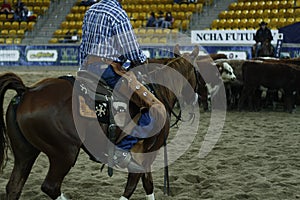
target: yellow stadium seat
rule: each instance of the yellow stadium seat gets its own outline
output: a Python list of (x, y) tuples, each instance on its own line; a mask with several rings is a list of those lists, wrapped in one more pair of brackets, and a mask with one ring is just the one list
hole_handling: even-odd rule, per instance
[(138, 20), (139, 18), (139, 13), (137, 12), (133, 12), (133, 14), (132, 12), (130, 16), (131, 20)]
[(79, 6), (78, 8), (78, 12), (76, 13), (85, 13), (86, 11), (86, 6)]
[(215, 21), (214, 19), (211, 25), (212, 30), (213, 29), (217, 29), (219, 27), (220, 21), (219, 19), (215, 19)]
[(23, 38), (25, 34), (25, 30), (24, 29), (21, 29), (17, 30), (17, 36), (21, 38)]
[(29, 31), (33, 30), (34, 26), (35, 26), (35, 22), (28, 22), (28, 30), (31, 30)]
[(239, 3), (236, 2), (231, 3), (228, 7), (229, 9), (230, 10), (236, 10), (237, 8), (237, 4)]
[(287, 20), (285, 19), (287, 18), (282, 18), (284, 17), (280, 18), (279, 17), (278, 24), (278, 28), (285, 26)]
[(66, 28), (62, 28), (65, 29), (76, 29), (76, 21), (69, 21), (68, 27)]
[(78, 13), (79, 11), (79, 6), (74, 6), (71, 8), (71, 12), (74, 13)]
[(224, 29), (226, 27), (227, 19), (220, 19), (218, 25), (218, 29), (223, 28)]
[(274, 9), (279, 9), (279, 7), (280, 1), (276, 0), (277, 1), (273, 1)]
[(237, 19), (233, 19), (232, 25), (228, 28), (236, 29), (234, 28), (239, 28), (240, 23), (240, 19), (238, 17)]
[(249, 10), (242, 10), (241, 15), (240, 13), (240, 18), (250, 18), (251, 17), (249, 13)]
[(256, 1), (251, 2), (251, 5), (249, 6), (249, 10), (254, 10), (258, 9), (257, 6), (258, 6), (258, 2)]
[(187, 4), (187, 10), (185, 11), (193, 12), (197, 12), (196, 8), (196, 4), (190, 3), (191, 4)]
[(55, 30), (56, 31), (52, 34), (56, 37), (60, 37), (62, 34), (62, 29), (59, 29)]
[(268, 26), (271, 28), (277, 28), (278, 24), (278, 18), (272, 18), (271, 17), (270, 22)]
[(9, 28), (14, 29), (16, 30), (19, 29), (19, 22), (14, 21), (14, 22), (11, 23), (11, 27)]
[(294, 17), (294, 8), (290, 8), (286, 9), (285, 17), (286, 16), (288, 18)]
[(172, 25), (172, 28), (175, 29), (179, 29), (181, 26), (181, 20), (175, 19)]
[(155, 35), (156, 31), (155, 28), (147, 28), (146, 30), (146, 34), (149, 36), (151, 36)]
[(5, 38), (2, 38), (1, 36), (0, 40), (0, 44), (5, 44)]
[(157, 10), (164, 12), (165, 12), (165, 5), (163, 4), (158, 4), (157, 6)]
[(6, 21), (6, 14), (0, 14), (0, 21)]
[(53, 44), (58, 43), (58, 41), (59, 43), (58, 38), (51, 38), (48, 42), (48, 43)]
[(286, 9), (279, 9), (278, 12), (278, 17), (284, 17), (286, 12)]
[(7, 29), (2, 29), (1, 31), (1, 35), (4, 36), (8, 36), (9, 34), (9, 30)]
[(289, 25), (295, 23), (295, 18), (291, 17), (289, 18), (287, 18), (286, 23), (285, 25)]
[(270, 9), (266, 9), (264, 10), (263, 11), (262, 17), (264, 18), (266, 18), (270, 17), (271, 11)]
[(245, 28), (245, 30), (248, 26), (248, 19), (247, 18), (243, 18), (240, 20), (239, 27), (241, 29)]
[(72, 19), (68, 20), (69, 21), (81, 21), (84, 19), (82, 18), (83, 14), (81, 13), (74, 13)]
[(225, 19), (226, 18), (227, 10), (225, 10), (221, 11), (218, 15), (218, 18), (221, 19)]
[(257, 9), (265, 9), (265, 1), (259, 1), (257, 7)]
[(253, 9), (249, 11), (249, 18), (256, 18), (256, 10)]
[(60, 26), (62, 29), (66, 29), (69, 28), (69, 21), (63, 21)]
[(236, 18), (241, 18), (242, 12), (242, 10), (236, 10), (233, 15), (234, 20)]
[(300, 7), (300, 0), (296, 0), (296, 7)]
[(11, 29), (11, 22), (4, 22), (3, 25), (3, 29)]
[(173, 12), (179, 12), (180, 10), (180, 4), (174, 4), (173, 7)]
[(181, 20), (182, 20), (186, 19), (185, 12), (177, 12), (177, 16), (173, 18), (175, 18)]
[(260, 9), (256, 11), (256, 16), (255, 14), (256, 18), (264, 17), (262, 16), (264, 11), (265, 10)]
[(22, 21), (19, 26), (20, 30), (21, 29), (27, 30), (28, 29), (28, 25), (27, 22), (23, 21)]
[(82, 29), (78, 29), (80, 30), (76, 30), (78, 31), (77, 33), (81, 38), (82, 36)]
[(157, 6), (156, 4), (151, 4), (150, 7), (151, 11), (156, 12), (158, 11)]
[(248, 28), (252, 28), (257, 26), (256, 23), (256, 22), (255, 18), (250, 18), (249, 20), (248, 18), (247, 27)]
[(273, 1), (268, 1), (265, 3), (266, 9), (275, 9), (274, 4), (273, 6)]
[(68, 15), (67, 13), (66, 20), (69, 21), (70, 21), (74, 19), (74, 13), (69, 13)]
[(3, 23), (4, 22), (0, 21), (0, 30), (4, 29), (3, 28)]
[(83, 21), (76, 21), (75, 24), (75, 29), (82, 29)]
[(300, 8), (298, 8), (294, 10), (294, 16), (295, 18), (300, 17)]
[(288, 5), (286, 0), (282, 0), (279, 2), (279, 6), (278, 9), (284, 9), (288, 8)]
[(151, 12), (150, 6), (148, 4), (144, 4), (143, 6), (142, 4), (142, 11), (147, 13)]
[(5, 43), (8, 44), (13, 44), (14, 39), (12, 38), (6, 38), (6, 39)]
[(240, 10), (251, 10), (251, 2), (249, 1), (245, 2), (244, 1), (244, 5), (242, 9)]
[(173, 4), (166, 4), (165, 7), (165, 11), (168, 12), (172, 12), (173, 10)]
[(22, 39), (20, 38), (14, 38), (13, 43), (16, 44), (21, 44), (22, 43)]
[(272, 9), (270, 14), (270, 18), (274, 18), (278, 17), (278, 9)]
[(295, 1), (294, 0), (291, 0), (287, 1), (286, 9), (287, 8), (293, 8), (295, 4)]
[(188, 4), (180, 4), (180, 11), (187, 12), (188, 10)]
[(49, 7), (51, 2), (50, 0), (43, 0), (42, 6), (44, 6)]
[(26, 4), (26, 6), (35, 6), (35, 0), (28, 0)]
[(235, 10), (242, 10), (244, 7), (244, 2), (238, 2), (235, 8)]
[(182, 24), (181, 25), (183, 26), (181, 27), (183, 31), (189, 30), (190, 26), (190, 20), (184, 19), (186, 20), (182, 20)]

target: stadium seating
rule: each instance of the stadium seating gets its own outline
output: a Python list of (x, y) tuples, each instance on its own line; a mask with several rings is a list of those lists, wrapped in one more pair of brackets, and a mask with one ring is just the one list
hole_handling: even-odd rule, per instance
[[(32, 31), (35, 25), (36, 21), (26, 21), (19, 22), (15, 21), (13, 21), (13, 14), (5, 15), (7, 14), (0, 14), (0, 43), (3, 44), (21, 44), (22, 40), (25, 36), (28, 31)], [(51, 3), (51, 0), (23, 0), (22, 2), (26, 5), (29, 10), (33, 12), (32, 18), (36, 19), (37, 21), (39, 15), (44, 15), (45, 13), (48, 9)], [(13, 6), (16, 1), (7, 1), (12, 4)], [(0, 0), (0, 6), (5, 1), (1, 0)]]
[[(172, 38), (176, 34), (181, 31), (187, 31), (190, 27), (191, 17), (193, 13), (202, 13), (204, 3), (212, 4), (213, 0), (200, 0), (196, 3), (192, 3), (174, 4), (174, 0), (123, 0), (122, 5), (123, 9), (127, 12), (128, 16), (131, 20), (131, 23), (134, 29), (138, 29), (141, 31), (137, 31), (139, 41), (145, 42), (149, 41), (154, 42), (166, 42), (166, 38), (170, 37), (164, 31), (163, 34), (157, 34), (161, 31), (159, 29), (154, 33), (150, 29), (146, 29), (145, 26), (148, 18), (151, 12), (159, 13), (160, 11), (164, 12), (171, 12), (175, 20), (171, 27), (172, 31)], [(60, 39), (64, 37), (64, 33), (67, 30), (77, 30), (80, 37), (81, 35), (81, 28), (84, 15), (89, 6), (80, 6), (81, 0), (77, 0), (75, 4), (71, 9), (70, 13), (67, 14), (65, 21), (62, 22), (58, 30), (56, 30), (52, 37), (49, 41), (49, 43), (55, 43), (60, 41)], [(150, 34), (155, 34), (155, 36), (149, 36)], [(149, 37), (146, 37), (147, 34)]]
[(270, 0), (266, 1), (250, 0), (239, 0), (236, 2), (232, 3), (228, 6), (228, 10), (225, 10), (220, 12), (217, 19), (213, 21), (210, 28), (214, 30), (231, 29), (257, 29), (260, 22), (263, 20), (268, 23), (270, 28), (275, 29), (297, 22), (299, 22), (300, 14), (300, 0)]

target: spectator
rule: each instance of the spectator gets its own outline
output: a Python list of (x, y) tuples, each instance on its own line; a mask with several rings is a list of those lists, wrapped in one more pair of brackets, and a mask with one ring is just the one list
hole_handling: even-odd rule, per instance
[(79, 5), (80, 6), (90, 6), (97, 2), (97, 0), (82, 0)]
[(162, 26), (160, 27), (165, 28), (171, 28), (174, 21), (174, 19), (171, 13), (172, 12), (167, 12), (163, 22), (162, 21)]
[(28, 21), (28, 9), (25, 5), (24, 3), (19, 0), (17, 4), (16, 3), (16, 8), (14, 14), (14, 21)]
[(157, 18), (156, 25), (157, 28), (162, 26), (162, 24), (164, 20), (165, 19), (163, 15), (164, 13), (161, 11), (159, 11), (159, 14)]
[(6, 19), (8, 15), (9, 14), (13, 14), (14, 12), (10, 4), (10, 3), (7, 2), (7, 0), (4, 0), (3, 4), (1, 5), (0, 14), (6, 14)]
[(174, 0), (174, 3), (179, 4), (183, 1), (181, 0)]
[(152, 12), (151, 11), (150, 16), (147, 21), (146, 26), (147, 27), (156, 27), (157, 20), (156, 19), (155, 14), (156, 13)]

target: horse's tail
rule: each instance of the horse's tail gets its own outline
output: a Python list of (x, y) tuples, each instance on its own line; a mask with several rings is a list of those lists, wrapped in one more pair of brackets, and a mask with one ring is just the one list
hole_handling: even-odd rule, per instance
[(13, 73), (7, 73), (0, 75), (0, 107), (1, 105), (0, 112), (0, 172), (3, 170), (5, 161), (7, 157), (7, 150), (8, 144), (7, 146), (6, 132), (6, 128), (4, 120), (4, 110), (3, 108), (4, 98), (6, 91), (10, 89), (16, 91), (18, 95), (21, 95), (26, 89), (26, 87), (20, 77)]

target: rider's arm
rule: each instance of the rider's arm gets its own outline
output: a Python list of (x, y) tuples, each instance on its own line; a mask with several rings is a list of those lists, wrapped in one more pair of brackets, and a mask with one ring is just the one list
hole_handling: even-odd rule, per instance
[(129, 60), (135, 62), (135, 64), (141, 64), (145, 62), (147, 58), (146, 57), (146, 56), (140, 48), (135, 35), (134, 33), (131, 25), (129, 19), (127, 19), (117, 23), (114, 27), (114, 31), (117, 36), (119, 46), (120, 45), (123, 52), (121, 53)]

